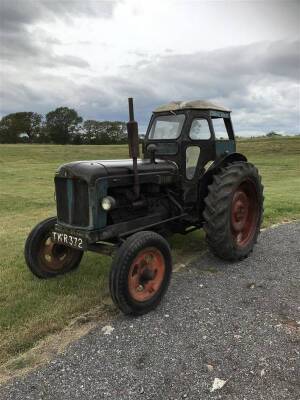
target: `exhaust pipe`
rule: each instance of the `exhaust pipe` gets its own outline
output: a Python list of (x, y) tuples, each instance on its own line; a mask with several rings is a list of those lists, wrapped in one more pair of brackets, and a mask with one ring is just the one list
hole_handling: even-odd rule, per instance
[(128, 139), (129, 151), (129, 157), (132, 158), (133, 162), (134, 185), (134, 193), (136, 198), (139, 198), (140, 194), (140, 189), (138, 172), (137, 165), (137, 158), (140, 156), (139, 149), (138, 123), (134, 119), (133, 98), (128, 98), (129, 114), (129, 120), (127, 124)]

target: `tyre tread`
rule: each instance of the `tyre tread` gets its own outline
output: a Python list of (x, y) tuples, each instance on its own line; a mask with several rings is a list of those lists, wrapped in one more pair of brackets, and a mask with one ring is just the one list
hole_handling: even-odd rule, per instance
[[(208, 187), (208, 194), (204, 201), (206, 206), (203, 213), (204, 223), (204, 229), (206, 233), (206, 238), (208, 245), (213, 253), (220, 258), (231, 261), (235, 261), (244, 259), (250, 254), (257, 239), (262, 221), (263, 215), (263, 186), (261, 183), (261, 178), (256, 167), (252, 164), (247, 162), (234, 162), (220, 169), (218, 173), (213, 178), (213, 182)], [(256, 231), (253, 239), (253, 245), (243, 251), (237, 251), (229, 237), (228, 230), (229, 223), (228, 219), (231, 195), (238, 182), (248, 176), (252, 177), (256, 184), (258, 196), (260, 202), (259, 207), (259, 218)]]
[[(142, 231), (130, 236), (122, 245), (117, 252), (113, 260), (110, 275), (110, 283), (109, 285), (111, 296), (114, 302), (121, 311), (126, 314), (139, 315), (146, 313), (157, 307), (168, 287), (171, 275), (172, 268), (172, 264), (170, 248), (168, 242), (161, 236), (155, 232), (151, 231)], [(128, 298), (127, 289), (128, 271), (131, 264), (137, 253), (142, 249), (151, 245), (158, 247), (165, 259), (166, 271), (167, 276), (158, 295), (141, 305), (136, 304)]]

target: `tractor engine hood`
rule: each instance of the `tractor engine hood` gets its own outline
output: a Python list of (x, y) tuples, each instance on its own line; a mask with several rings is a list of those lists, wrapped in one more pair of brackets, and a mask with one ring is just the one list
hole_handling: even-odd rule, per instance
[[(73, 178), (81, 179), (92, 185), (97, 179), (107, 176), (116, 176), (133, 174), (133, 170), (132, 159), (122, 159), (118, 160), (105, 160), (77, 161), (61, 165), (56, 173), (56, 177)], [(151, 163), (149, 160), (139, 159), (137, 160), (138, 173), (157, 172), (166, 172), (175, 173), (179, 170), (177, 166), (173, 161), (155, 159), (155, 163)]]

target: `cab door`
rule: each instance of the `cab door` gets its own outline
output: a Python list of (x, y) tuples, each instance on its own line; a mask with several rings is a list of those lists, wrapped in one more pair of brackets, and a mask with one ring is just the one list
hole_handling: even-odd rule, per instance
[(213, 160), (214, 155), (213, 136), (210, 118), (204, 114), (194, 114), (191, 119), (185, 136), (183, 149), (184, 163), (184, 169), (183, 173), (184, 177), (185, 196), (184, 203), (195, 202), (197, 198), (199, 180), (205, 171), (209, 162)]

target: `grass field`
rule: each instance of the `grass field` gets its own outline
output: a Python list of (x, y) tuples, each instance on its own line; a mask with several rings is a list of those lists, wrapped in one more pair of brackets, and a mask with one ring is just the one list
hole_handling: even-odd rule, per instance
[[(55, 208), (53, 192), (53, 176), (56, 169), (61, 163), (82, 159), (117, 158), (127, 158), (127, 146), (68, 146), (34, 145), (0, 145), (0, 162), (1, 166), (0, 187), (0, 321), (0, 364), (33, 346), (38, 340), (50, 333), (61, 329), (75, 316), (102, 302), (108, 294), (107, 283), (110, 259), (103, 256), (88, 253), (84, 256), (80, 269), (74, 273), (53, 280), (41, 281), (34, 277), (26, 268), (23, 256), (23, 247), (26, 236), (34, 225), (42, 219), (55, 214)], [(275, 223), (300, 218), (300, 138), (287, 138), (285, 139), (271, 139), (241, 140), (238, 145), (238, 150), (247, 155), (260, 169), (265, 187), (265, 214), (264, 227)], [(192, 251), (198, 251), (205, 247), (202, 233), (197, 232), (183, 238), (178, 236), (174, 237), (172, 244), (175, 251), (175, 258), (183, 258)]]

